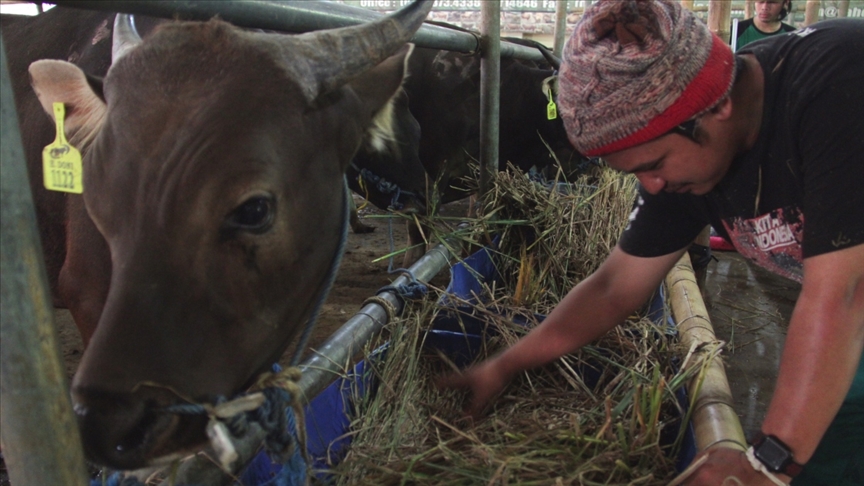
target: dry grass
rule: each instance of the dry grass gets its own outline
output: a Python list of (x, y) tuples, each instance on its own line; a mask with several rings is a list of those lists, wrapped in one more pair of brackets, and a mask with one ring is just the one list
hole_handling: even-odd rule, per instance
[[(423, 345), (437, 316), (455, 311), (438, 304), (434, 294), (423, 301), (413, 303), (403, 317), (388, 325), (390, 341), (385, 360), (369, 360), (379, 384), (376, 394), (357, 398), (357, 415), (352, 423), (353, 445), (343, 462), (330, 471), (339, 484), (420, 484), (453, 485), (502, 484), (665, 485), (674, 474), (674, 459), (680, 438), (677, 418), (685, 415), (674, 395), (696, 368), (677, 372), (673, 362), (675, 339), (648, 319), (635, 317), (597, 342), (540, 369), (520, 374), (495, 402), (493, 411), (475, 423), (462, 415), (463, 393), (435, 388), (433, 380), (455, 368), (443, 354)], [(483, 245), (498, 236), (498, 248), (493, 257), (502, 279), (486, 287), (479, 303), (461, 302), (460, 310), (483, 322), (485, 338), (477, 360), (481, 360), (511, 345), (537, 323), (533, 313), (546, 314), (577, 282), (595, 270), (613, 248), (630, 211), (635, 190), (635, 179), (604, 169), (575, 183), (568, 191), (536, 183), (516, 171), (500, 174), (494, 190), (484, 198), (482, 215), (465, 228), (452, 230), (453, 221), (437, 220), (438, 241), (446, 237)], [(529, 325), (512, 324), (517, 315)]]
[[(673, 340), (648, 319), (635, 320), (627, 328), (619, 327), (598, 342), (541, 369), (523, 373), (511, 383), (486, 417), (475, 422), (460, 413), (463, 393), (435, 388), (434, 379), (451, 370), (451, 364), (439, 353), (422, 345), (434, 316), (447, 310), (429, 300), (414, 304), (411, 314), (390, 325), (391, 340), (385, 359), (375, 362), (372, 368), (380, 383), (376, 395), (359, 399), (358, 414), (352, 425), (356, 437), (346, 459), (331, 471), (341, 484), (611, 484), (666, 484), (674, 474), (675, 441), (678, 431), (677, 417), (684, 416), (673, 393), (683, 385), (690, 373), (676, 372), (671, 360)], [(474, 315), (493, 316), (488, 322), (490, 336), (477, 359), (492, 355), (516, 341), (527, 329), (509, 322), (508, 309), (474, 307)]]

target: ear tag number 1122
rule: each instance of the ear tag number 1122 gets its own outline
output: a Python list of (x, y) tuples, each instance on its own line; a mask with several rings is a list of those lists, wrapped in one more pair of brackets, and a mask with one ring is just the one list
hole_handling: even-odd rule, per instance
[(82, 178), (83, 170), (81, 154), (77, 149), (67, 142), (64, 130), (65, 107), (63, 103), (54, 102), (53, 109), (57, 133), (55, 141), (43, 149), (43, 164), (44, 186), (49, 190), (79, 194), (83, 193), (83, 182)]

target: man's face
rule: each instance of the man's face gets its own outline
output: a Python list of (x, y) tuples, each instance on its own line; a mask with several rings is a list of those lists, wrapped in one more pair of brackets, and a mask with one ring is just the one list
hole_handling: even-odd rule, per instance
[(755, 2), (756, 10), (756, 14), (760, 21), (765, 22), (774, 22), (779, 20), (780, 13), (786, 0), (758, 0)]
[(649, 193), (656, 194), (662, 191), (700, 195), (707, 193), (723, 179), (735, 155), (735, 151), (722, 127), (706, 121), (707, 117), (703, 117), (702, 130), (705, 136), (700, 138), (701, 144), (680, 134), (668, 134), (640, 145), (602, 157), (613, 169), (634, 174)]

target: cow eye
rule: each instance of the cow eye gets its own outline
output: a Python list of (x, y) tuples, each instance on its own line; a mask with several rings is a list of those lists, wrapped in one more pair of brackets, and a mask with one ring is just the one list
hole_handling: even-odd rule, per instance
[(262, 196), (255, 196), (247, 200), (234, 209), (227, 219), (226, 224), (229, 229), (249, 231), (255, 233), (260, 233), (269, 229), (273, 222), (274, 202), (272, 197)]

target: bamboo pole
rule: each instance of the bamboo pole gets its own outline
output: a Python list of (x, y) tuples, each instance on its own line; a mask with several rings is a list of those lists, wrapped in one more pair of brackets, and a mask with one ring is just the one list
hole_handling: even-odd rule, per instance
[(840, 0), (839, 4), (838, 5), (838, 17), (840, 18), (844, 18), (848, 16), (849, 4), (850, 4), (849, 0)]
[(806, 4), (804, 26), (808, 26), (818, 22), (819, 18), (819, 12), (821, 1), (819, 0), (807, 0)]
[(692, 353), (691, 359), (704, 359), (704, 372), (696, 375), (688, 384), (692, 412), (691, 419), (695, 431), (697, 448), (700, 452), (716, 446), (746, 450), (746, 440), (738, 417), (732, 405), (733, 401), (722, 361), (719, 355), (720, 344), (717, 340), (695, 279), (688, 254), (686, 252), (666, 277), (665, 283), (668, 290), (672, 313), (677, 325), (681, 341)]
[(724, 42), (729, 43), (730, 39), (731, 3), (727, 0), (709, 0), (708, 13), (708, 25), (709, 29), (720, 37)]

